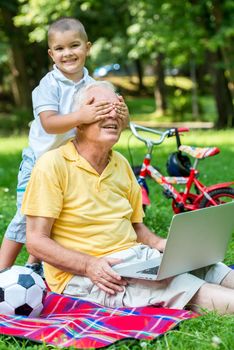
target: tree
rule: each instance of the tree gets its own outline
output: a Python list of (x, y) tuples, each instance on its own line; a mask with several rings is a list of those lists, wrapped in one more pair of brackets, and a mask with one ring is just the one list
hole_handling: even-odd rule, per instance
[[(230, 88), (230, 83), (234, 76), (234, 65), (232, 60), (234, 56), (234, 28), (233, 24), (234, 10), (233, 0), (187, 0), (183, 1), (167, 0), (60, 0), (59, 4), (54, 0), (47, 1), (41, 0), (14, 0), (10, 1), (2, 0), (2, 6), (0, 14), (2, 20), (4, 19), (4, 33), (12, 52), (14, 66), (11, 67), (12, 73), (19, 72), (21, 78), (20, 82), (15, 75), (15, 84), (18, 90), (18, 98), (15, 92), (15, 98), (27, 105), (27, 86), (33, 87), (35, 81), (46, 71), (48, 63), (46, 59), (46, 33), (49, 23), (61, 16), (74, 16), (80, 19), (84, 23), (91, 41), (95, 43), (96, 48), (95, 64), (116, 62), (124, 64), (128, 59), (136, 63), (139, 79), (139, 86), (143, 88), (143, 64), (148, 60), (155, 68), (156, 83), (155, 88), (156, 103), (160, 113), (164, 113), (167, 105), (165, 81), (164, 76), (166, 66), (181, 66), (186, 65), (191, 67), (191, 73), (194, 83), (193, 94), (194, 114), (198, 113), (196, 107), (197, 94), (196, 83), (201, 81), (201, 76), (196, 77), (198, 67), (209, 57), (209, 63), (208, 68), (213, 79), (211, 82), (218, 113), (217, 127), (233, 126), (233, 114), (232, 92)], [(45, 54), (37, 54), (37, 61), (33, 60), (31, 55), (32, 47), (35, 51), (43, 47)], [(12, 40), (9, 39), (13, 32)], [(27, 59), (31, 56), (31, 62)], [(36, 73), (35, 78), (32, 72)], [(37, 43), (42, 43), (40, 47)]]
[(189, 41), (184, 31), (191, 32), (196, 32), (191, 24), (190, 13), (184, 3), (180, 2), (166, 1), (159, 0), (156, 2), (152, 0), (138, 0), (140, 1), (132, 0), (129, 6), (132, 22), (128, 29), (130, 40), (132, 47), (128, 55), (132, 58), (140, 57), (147, 58), (155, 68), (156, 81), (154, 94), (156, 102), (156, 110), (157, 114), (162, 115), (166, 112), (167, 105), (165, 79), (165, 65), (170, 61), (173, 65), (186, 63), (192, 55), (191, 51), (194, 46), (192, 41), (196, 40), (193, 36)]
[(230, 88), (230, 76), (233, 76), (233, 69), (229, 57), (234, 57), (234, 52), (233, 48), (234, 30), (233, 22), (234, 12), (234, 5), (233, 1), (227, 0), (189, 0), (183, 1), (165, 0), (132, 0), (129, 6), (134, 21), (129, 28), (128, 32), (135, 46), (131, 50), (130, 55), (139, 57), (148, 53), (149, 57), (157, 57), (163, 55), (174, 63), (178, 62), (183, 63), (188, 62), (192, 58), (193, 65), (200, 64), (209, 54), (212, 74), (214, 78), (212, 83), (218, 114), (217, 127), (229, 127), (234, 125), (233, 112), (233, 106)]
[(8, 1), (2, 1), (2, 4), (0, 12), (0, 17), (2, 20), (4, 32), (5, 36), (7, 39), (9, 50), (9, 66), (12, 76), (12, 91), (14, 98), (15, 103), (18, 107), (27, 108), (31, 106), (31, 95), (29, 86), (28, 81), (29, 81), (26, 68), (25, 56), (24, 55), (25, 51), (23, 49), (25, 41), (24, 33), (19, 29), (16, 28), (14, 24), (13, 19), (17, 12), (18, 8), (17, 1), (14, 0), (10, 2)]
[[(234, 3), (228, 0), (221, 2), (214, 0), (212, 2), (204, 1), (200, 7), (201, 11), (206, 19), (201, 21), (205, 29), (206, 37), (209, 38), (207, 49), (210, 54), (210, 61), (212, 65), (211, 67), (214, 79), (213, 80), (213, 87), (215, 100), (218, 113), (218, 119), (216, 125), (219, 128), (230, 127), (234, 126), (234, 109), (231, 91), (229, 87), (230, 72), (228, 77), (227, 70), (228, 66), (225, 61), (225, 57), (228, 57), (226, 49), (228, 41), (230, 43), (229, 50), (230, 52), (231, 42), (234, 37), (233, 19), (234, 13)], [(199, 1), (191, 1), (196, 4)], [(231, 53), (234, 53), (233, 49)]]
[[(16, 25), (30, 27), (31, 31), (28, 38), (32, 42), (42, 42), (46, 40), (46, 34), (49, 23), (62, 16), (72, 16), (77, 18), (84, 24), (90, 41), (96, 44), (94, 50), (95, 63), (99, 64), (112, 63), (117, 61), (120, 63), (124, 62), (127, 53), (126, 48), (127, 37), (126, 34), (126, 27), (129, 20), (129, 15), (126, 0), (79, 0), (75, 1), (69, 0), (60, 0), (59, 5), (57, 4), (57, 0), (53, 0), (46, 2), (43, 0), (30, 0), (23, 3), (18, 14), (15, 19)], [(110, 60), (113, 62), (105, 62), (105, 60)], [(97, 51), (101, 57), (97, 57)]]

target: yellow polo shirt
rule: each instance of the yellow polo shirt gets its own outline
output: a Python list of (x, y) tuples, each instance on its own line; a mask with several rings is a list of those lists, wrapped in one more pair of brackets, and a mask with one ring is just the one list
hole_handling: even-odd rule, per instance
[[(126, 249), (136, 244), (136, 234), (131, 223), (142, 222), (141, 191), (130, 166), (126, 159), (116, 151), (112, 151), (110, 162), (101, 175), (81, 156), (77, 152), (72, 142), (70, 140), (66, 145), (46, 153), (36, 163), (26, 190), (22, 206), (22, 212), (26, 215), (56, 218), (51, 233), (51, 238), (66, 248), (101, 257), (117, 251)], [(72, 276), (70, 273), (64, 272), (50, 265), (45, 263), (45, 272), (47, 283), (54, 292), (61, 293)]]

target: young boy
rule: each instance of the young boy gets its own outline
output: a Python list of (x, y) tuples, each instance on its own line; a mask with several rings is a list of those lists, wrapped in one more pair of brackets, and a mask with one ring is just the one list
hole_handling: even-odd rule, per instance
[[(81, 87), (95, 81), (89, 75), (87, 70), (84, 65), (91, 46), (84, 27), (81, 22), (74, 18), (61, 18), (50, 25), (48, 32), (48, 53), (54, 63), (53, 70), (45, 75), (32, 93), (33, 109), (35, 118), (31, 125), (29, 135), (29, 147), (23, 150), (22, 159), (19, 170), (17, 189), (17, 212), (8, 227), (3, 240), (0, 252), (0, 269), (6, 268), (14, 264), (16, 258), (25, 242), (26, 236), (26, 225), (25, 218), (21, 213), (21, 205), (23, 196), (34, 165), (37, 158), (47, 151), (58, 147), (64, 144), (67, 140), (75, 135), (75, 127), (81, 124), (89, 124), (107, 117), (114, 107), (120, 116), (127, 122), (128, 116), (128, 110), (121, 97), (119, 99), (119, 103), (112, 105), (104, 101), (92, 104), (92, 100), (86, 101), (78, 111), (72, 112), (73, 96)], [(26, 265), (39, 274), (43, 274), (43, 270), (40, 262), (32, 256), (30, 256)]]

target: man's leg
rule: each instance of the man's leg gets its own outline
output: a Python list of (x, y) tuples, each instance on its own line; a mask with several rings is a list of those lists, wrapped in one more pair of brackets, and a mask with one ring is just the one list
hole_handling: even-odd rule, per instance
[[(216, 311), (220, 314), (234, 314), (234, 290), (230, 288), (224, 287), (223, 285), (219, 285), (207, 283), (204, 283), (200, 288), (191, 300), (190, 299), (189, 305), (192, 310), (201, 313), (203, 308), (209, 311)], [(223, 281), (223, 283), (225, 279), (230, 280), (227, 275)]]
[(2, 243), (0, 251), (0, 270), (11, 266), (13, 265), (17, 257), (21, 250), (23, 244), (12, 240), (10, 240), (5, 237), (4, 236)]
[(232, 289), (234, 289), (234, 270), (233, 270), (229, 272), (226, 276), (221, 283), (222, 286), (225, 287)]

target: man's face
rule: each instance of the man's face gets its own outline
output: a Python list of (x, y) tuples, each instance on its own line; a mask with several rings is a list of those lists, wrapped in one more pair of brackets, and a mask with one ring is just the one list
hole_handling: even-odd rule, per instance
[(87, 91), (86, 97), (87, 99), (94, 98), (93, 103), (104, 101), (106, 101), (113, 105), (113, 108), (109, 114), (109, 117), (95, 123), (91, 124), (87, 124), (82, 127), (86, 138), (97, 142), (101, 144), (105, 144), (111, 146), (115, 144), (119, 139), (121, 132), (123, 128), (123, 121), (118, 115), (115, 109), (114, 104), (115, 102), (119, 102), (117, 95), (113, 92), (105, 87), (94, 87)]

